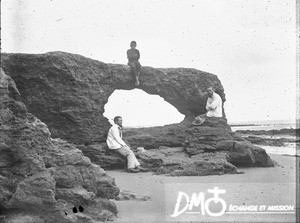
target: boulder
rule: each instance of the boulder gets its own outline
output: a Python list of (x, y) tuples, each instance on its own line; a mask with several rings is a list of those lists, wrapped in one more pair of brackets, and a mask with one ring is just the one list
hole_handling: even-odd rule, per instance
[(150, 200), (150, 197), (149, 196), (145, 196), (137, 195), (136, 193), (126, 190), (124, 190), (119, 193), (119, 194), (116, 198), (116, 200), (121, 201), (127, 200), (144, 201)]
[(228, 162), (229, 162), (237, 166), (246, 167), (246, 166), (251, 167), (251, 166), (266, 167), (271, 167), (275, 165), (276, 164), (269, 156), (264, 149), (261, 148), (257, 146), (252, 145), (250, 142), (244, 141), (225, 140), (217, 143), (216, 147), (218, 151), (224, 151), (227, 155), (228, 153)]
[(20, 100), (20, 94), (13, 80), (1, 70), (0, 75), (0, 189), (0, 200), (1, 220), (7, 222), (80, 222), (80, 217), (75, 214), (71, 209), (76, 205), (82, 205), (87, 208), (93, 204), (100, 207), (96, 216), (87, 215), (87, 218), (95, 219), (105, 217), (100, 214), (105, 211), (105, 216), (109, 213), (115, 216), (117, 212), (115, 205), (110, 199), (116, 197), (119, 192), (119, 188), (117, 187), (113, 178), (109, 177), (101, 167), (92, 163), (89, 158), (84, 156), (81, 151), (73, 145), (61, 139), (52, 139), (50, 132), (47, 126), (37, 118), (27, 112), (26, 106)]

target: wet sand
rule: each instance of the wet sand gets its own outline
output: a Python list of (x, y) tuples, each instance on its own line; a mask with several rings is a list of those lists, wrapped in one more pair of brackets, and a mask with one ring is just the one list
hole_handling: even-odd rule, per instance
[[(249, 213), (234, 209), (243, 206), (260, 208), (262, 205), (271, 206), (276, 205), (281, 205), (285, 207), (295, 205), (296, 189), (296, 157), (270, 154), (271, 158), (276, 161), (279, 165), (275, 167), (263, 168), (237, 168), (245, 174), (223, 175), (217, 176), (173, 177), (162, 175), (155, 175), (152, 173), (144, 173), (130, 174), (121, 170), (107, 171), (108, 174), (116, 179), (117, 185), (123, 190), (128, 190), (142, 196), (149, 196), (152, 198), (147, 201), (115, 201), (119, 212), (116, 222), (201, 222), (199, 221), (209, 222), (295, 222), (295, 209), (290, 209), (281, 214), (278, 210), (273, 212), (255, 211)], [(208, 211), (199, 213), (200, 205), (189, 212), (184, 212), (176, 217), (171, 217), (175, 212), (175, 206), (179, 191), (183, 192), (187, 195), (191, 197), (192, 193), (197, 193), (201, 192), (205, 193), (205, 200), (214, 196), (206, 190), (215, 188), (225, 189), (226, 193), (218, 195), (226, 202), (226, 212), (220, 216), (214, 217), (209, 215)], [(211, 211), (219, 212), (223, 208), (220, 204), (212, 202)], [(183, 210), (187, 198), (182, 200), (182, 204), (178, 210)]]

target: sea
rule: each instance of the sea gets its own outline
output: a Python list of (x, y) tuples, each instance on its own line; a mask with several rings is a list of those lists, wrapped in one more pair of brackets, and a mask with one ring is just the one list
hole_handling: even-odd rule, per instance
[[(299, 125), (300, 122), (295, 120), (274, 120), (270, 121), (256, 121), (252, 122), (236, 123), (229, 123), (231, 126), (232, 131), (243, 130), (252, 130), (256, 131), (261, 130), (272, 130), (289, 129), (293, 129), (300, 128)], [(259, 145), (259, 147), (264, 148), (268, 154), (288, 155), (289, 156), (299, 156), (300, 154), (299, 148), (299, 144), (293, 143), (285, 143), (285, 147), (265, 146)], [(296, 141), (296, 136), (286, 135), (287, 136), (281, 135), (278, 137), (285, 138), (289, 138), (289, 140), (292, 136)], [(275, 138), (277, 137), (275, 136), (271, 136)], [(299, 140), (299, 135), (298, 138)]]
[(241, 130), (271, 130), (290, 129), (294, 129), (299, 128), (299, 126), (300, 122), (295, 120), (273, 120), (269, 121), (259, 121), (245, 122), (229, 123), (231, 126), (232, 131)]

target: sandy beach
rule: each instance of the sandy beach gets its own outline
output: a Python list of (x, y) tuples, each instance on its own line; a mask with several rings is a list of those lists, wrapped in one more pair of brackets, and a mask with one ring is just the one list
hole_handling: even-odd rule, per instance
[[(270, 154), (271, 158), (277, 162), (279, 166), (266, 168), (238, 168), (243, 174), (213, 176), (189, 177), (173, 177), (162, 175), (153, 175), (153, 173), (143, 173), (131, 174), (127, 173), (122, 170), (107, 171), (108, 174), (116, 179), (116, 183), (120, 186), (121, 190), (127, 190), (141, 196), (150, 196), (150, 200), (146, 201), (129, 200), (125, 201), (115, 201), (119, 212), (116, 222), (179, 222), (183, 221), (194, 222), (206, 221), (204, 222), (295, 222), (296, 186), (296, 156), (274, 155)], [(212, 189), (215, 187), (226, 190), (226, 193), (218, 195), (226, 202), (226, 212), (220, 216), (216, 217), (210, 216), (208, 212), (199, 214), (200, 206), (194, 208), (195, 210), (181, 214), (176, 217), (171, 217), (174, 211), (178, 193), (180, 190), (186, 194), (197, 193), (201, 192), (205, 193), (205, 199), (211, 198), (212, 194), (207, 193), (207, 189)], [(278, 206), (276, 208), (288, 208), (294, 205), (293, 210), (285, 210), (286, 212), (276, 210), (272, 211), (272, 207), (268, 210), (269, 206)], [(217, 212), (223, 208), (217, 205), (209, 210)], [(186, 200), (182, 199), (182, 206), (177, 210), (182, 210), (185, 205)], [(247, 212), (236, 208), (243, 208), (254, 208)]]

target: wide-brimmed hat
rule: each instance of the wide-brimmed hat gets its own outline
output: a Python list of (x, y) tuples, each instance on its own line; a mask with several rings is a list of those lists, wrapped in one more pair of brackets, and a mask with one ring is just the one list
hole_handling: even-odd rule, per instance
[(198, 116), (196, 117), (195, 117), (194, 121), (191, 123), (194, 125), (200, 125), (204, 123), (205, 119), (206, 118), (200, 118), (202, 117)]

